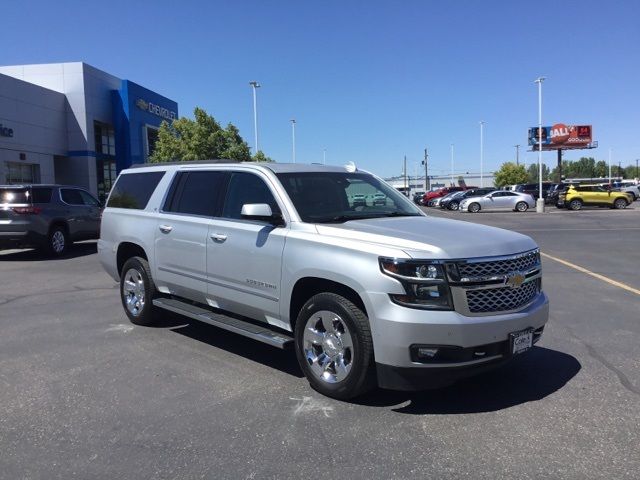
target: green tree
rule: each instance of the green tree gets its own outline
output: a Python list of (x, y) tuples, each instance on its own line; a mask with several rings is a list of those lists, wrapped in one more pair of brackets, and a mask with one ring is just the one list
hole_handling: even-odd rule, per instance
[(176, 120), (171, 123), (163, 122), (160, 127), (154, 153), (150, 158), (150, 162), (184, 161), (214, 159), (227, 159), (239, 161), (251, 161), (251, 156), (249, 146), (241, 137), (238, 130), (233, 124), (229, 123), (226, 128), (222, 128), (216, 120), (203, 109), (195, 107), (193, 120), (184, 117)]
[(267, 156), (260, 150), (252, 157), (252, 160), (256, 162), (274, 162), (274, 160)]
[[(537, 183), (539, 180), (539, 168), (537, 163), (531, 163), (526, 170), (527, 174), (527, 183)], [(548, 166), (543, 163), (542, 166), (542, 180), (545, 181), (550, 179), (551, 172)]]
[(512, 162), (505, 162), (495, 174), (495, 185), (501, 187), (509, 185), (527, 182), (527, 173), (523, 165), (517, 165)]

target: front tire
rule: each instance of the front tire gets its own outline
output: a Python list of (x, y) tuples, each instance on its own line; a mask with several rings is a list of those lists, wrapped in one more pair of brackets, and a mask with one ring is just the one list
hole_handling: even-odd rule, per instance
[(571, 200), (569, 204), (569, 209), (575, 211), (581, 210), (583, 203), (582, 201), (578, 199), (573, 199), (575, 200)]
[(519, 212), (525, 212), (527, 211), (529, 207), (527, 203), (525, 202), (518, 202), (516, 205), (516, 210)]
[(459, 202), (450, 202), (448, 206), (448, 209), (452, 211), (457, 211), (459, 207)]
[(324, 395), (337, 399), (346, 400), (359, 396), (375, 386), (375, 374), (372, 339), (368, 319), (364, 312), (351, 301), (338, 294), (323, 292), (315, 295), (304, 304), (297, 318), (295, 334), (295, 342), (296, 354), (301, 368), (313, 388)]
[(615, 200), (613, 205), (614, 209), (624, 209), (626, 208), (628, 204), (626, 200), (622, 198), (619, 198)]
[(481, 208), (479, 203), (473, 202), (475, 203), (471, 203), (468, 207), (468, 211), (472, 213), (476, 213), (479, 212)]
[(153, 306), (152, 301), (156, 294), (156, 288), (151, 276), (150, 269), (147, 260), (141, 257), (132, 257), (125, 262), (122, 269), (120, 277), (120, 291), (122, 304), (129, 320), (136, 325), (148, 326), (154, 324)]

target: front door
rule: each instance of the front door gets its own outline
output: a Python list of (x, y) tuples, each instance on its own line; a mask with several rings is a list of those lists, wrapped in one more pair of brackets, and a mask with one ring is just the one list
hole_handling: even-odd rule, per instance
[(286, 328), (280, 321), (279, 312), (282, 255), (288, 231), (287, 227), (276, 227), (268, 222), (244, 219), (241, 214), (242, 206), (246, 204), (267, 203), (274, 213), (279, 213), (281, 209), (270, 186), (270, 180), (261, 174), (245, 172), (233, 172), (230, 178), (221, 216), (210, 223), (207, 253), (207, 268), (209, 303), (223, 309)]

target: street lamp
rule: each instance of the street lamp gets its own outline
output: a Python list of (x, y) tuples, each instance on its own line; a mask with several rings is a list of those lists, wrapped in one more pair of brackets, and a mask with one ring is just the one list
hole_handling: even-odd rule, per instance
[(484, 187), (483, 182), (483, 127), (485, 123), (484, 121), (479, 121), (480, 127), (480, 187)]
[(454, 143), (450, 144), (451, 158), (451, 186), (453, 186), (455, 185), (454, 180)]
[(547, 78), (542, 76), (538, 78), (533, 82), (538, 84), (538, 115), (539, 119), (538, 126), (538, 156), (539, 178), (539, 196), (536, 202), (536, 213), (544, 213), (544, 200), (542, 192), (542, 82)]
[(256, 90), (262, 86), (256, 81), (253, 81), (248, 83), (252, 86), (253, 96), (253, 101), (254, 123), (254, 134), (255, 146), (254, 144), (255, 150), (254, 155), (259, 151), (258, 140), (257, 112), (257, 95)]
[(295, 128), (296, 122), (295, 118), (290, 120), (292, 127), (292, 157), (293, 163), (296, 163), (296, 156), (295, 135)]

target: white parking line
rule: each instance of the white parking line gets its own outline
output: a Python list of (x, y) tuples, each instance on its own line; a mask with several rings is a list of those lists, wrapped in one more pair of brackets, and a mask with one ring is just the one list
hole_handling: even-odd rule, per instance
[(569, 267), (598, 279), (611, 285), (615, 286), (633, 293), (640, 296), (640, 290), (636, 289), (625, 284), (614, 280), (607, 277), (603, 275), (593, 272), (583, 267), (576, 265), (564, 260), (550, 255), (543, 252), (541, 252), (541, 255), (546, 258), (550, 259)]

